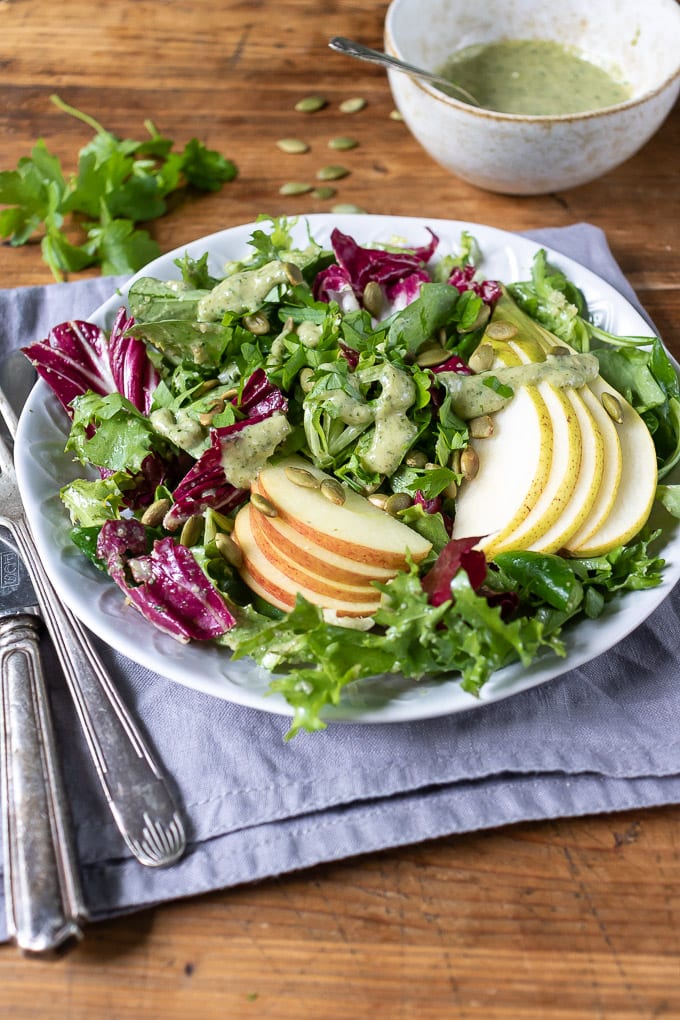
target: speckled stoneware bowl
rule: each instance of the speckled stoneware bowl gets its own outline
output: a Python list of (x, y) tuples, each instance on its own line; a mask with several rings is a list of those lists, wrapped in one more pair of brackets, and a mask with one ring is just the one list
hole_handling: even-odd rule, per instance
[(554, 4), (517, 0), (487, 0), (480, 4), (465, 0), (392, 0), (385, 20), (385, 48), (390, 54), (429, 70), (439, 70), (455, 50), (474, 44), (511, 39), (546, 39), (576, 48), (581, 54), (630, 86), (632, 97), (623, 103), (588, 113), (553, 116), (529, 116), (499, 113), (466, 105), (431, 86), (394, 71), (388, 73), (396, 105), (413, 135), (434, 159), (458, 176), (486, 190), (521, 195), (540, 194), (577, 186), (608, 172), (638, 151), (662, 124), (680, 92), (680, 5), (674, 0), (564, 0)]

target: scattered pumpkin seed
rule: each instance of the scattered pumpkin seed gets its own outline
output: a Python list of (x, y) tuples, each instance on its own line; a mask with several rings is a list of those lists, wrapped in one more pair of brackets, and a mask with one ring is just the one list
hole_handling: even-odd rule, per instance
[(314, 188), (311, 194), (314, 199), (327, 200), (335, 196), (337, 190), (333, 187), (329, 185)]
[(487, 414), (471, 419), (468, 423), (468, 427), (469, 435), (475, 438), (487, 438), (493, 435), (494, 431), (494, 423), (493, 418)]
[(254, 492), (251, 496), (251, 503), (255, 508), (268, 517), (278, 517), (278, 512), (275, 506), (267, 499), (258, 492)]
[(233, 539), (228, 534), (218, 533), (215, 537), (215, 545), (218, 551), (227, 563), (237, 568), (241, 566), (243, 562), (243, 555), (241, 549)]
[(342, 101), (339, 108), (342, 113), (356, 113), (366, 107), (366, 100), (360, 97), (353, 97)]
[(450, 355), (448, 351), (439, 344), (424, 347), (416, 356), (416, 363), (421, 367), (433, 367), (441, 364), (448, 359)]
[(171, 500), (168, 498), (161, 498), (151, 503), (146, 509), (141, 517), (141, 523), (149, 527), (155, 527), (160, 525), (165, 515), (169, 510), (171, 506)]
[(316, 489), (320, 488), (320, 480), (311, 472), (304, 468), (289, 465), (285, 467), (285, 475), (292, 483), (303, 488), (312, 489)]
[(312, 190), (312, 185), (304, 182), (290, 181), (283, 184), (279, 189), (279, 194), (286, 196), (295, 195), (301, 195), (307, 193)]
[(328, 147), (333, 150), (341, 151), (350, 150), (357, 147), (359, 143), (356, 139), (346, 136), (339, 136), (329, 140)]
[(601, 396), (601, 401), (602, 405), (612, 420), (619, 424), (623, 424), (623, 409), (618, 399), (611, 393), (604, 391)]
[(442, 491), (442, 496), (447, 499), (455, 500), (458, 492), (458, 487), (455, 481), (451, 480), (447, 485)]
[(479, 458), (477, 453), (472, 447), (468, 447), (462, 451), (460, 459), (460, 469), (465, 479), (469, 481), (475, 478), (479, 470)]
[(233, 518), (228, 517), (211, 507), (207, 512), (210, 517), (223, 531), (230, 532), (233, 530), (234, 526)]
[(195, 392), (195, 397), (199, 397), (220, 385), (220, 380), (216, 378), (206, 380), (202, 383), (200, 385)]
[(384, 306), (384, 295), (380, 285), (376, 280), (371, 280), (366, 285), (363, 292), (362, 299), (363, 306), (370, 314), (376, 318), (380, 316)]
[(299, 374), (299, 382), (302, 390), (306, 393), (310, 392), (314, 384), (313, 379), (314, 373), (313, 369), (307, 366), (302, 369)]
[(384, 510), (388, 498), (387, 494), (383, 493), (376, 493), (369, 494), (368, 501), (372, 504), (382, 510)]
[(203, 517), (199, 514), (194, 514), (185, 521), (182, 527), (179, 540), (180, 544), (184, 546), (190, 547), (196, 544), (201, 534), (203, 527)]
[(399, 512), (409, 508), (413, 503), (412, 499), (406, 492), (397, 492), (390, 495), (387, 499), (384, 508), (386, 512), (392, 516), (396, 516)]
[(350, 203), (338, 203), (331, 208), (331, 212), (338, 215), (347, 214), (365, 214), (365, 210), (360, 206)]
[(244, 316), (242, 321), (245, 328), (255, 335), (265, 335), (270, 332), (271, 326), (268, 317), (261, 311), (256, 312)]
[(452, 451), (449, 464), (452, 471), (457, 474), (461, 474), (461, 449), (456, 449)]
[(413, 450), (406, 455), (404, 459), (406, 466), (414, 468), (423, 468), (427, 462), (427, 458), (425, 453), (421, 451)]
[(515, 336), (518, 332), (517, 328), (514, 324), (500, 320), (489, 323), (486, 329), (486, 335), (492, 339), (504, 341), (508, 340)]
[(316, 173), (316, 179), (323, 181), (338, 180), (349, 175), (350, 171), (345, 167), (338, 165), (329, 165), (319, 169)]
[(571, 352), (567, 347), (559, 345), (553, 345), (549, 351), (550, 355), (560, 357), (569, 356)]
[(283, 268), (289, 283), (295, 286), (301, 284), (303, 281), (303, 275), (299, 267), (293, 263), (285, 262), (283, 264)]
[(336, 505), (343, 505), (346, 499), (346, 494), (344, 488), (337, 480), (330, 478), (322, 480), (320, 487), (321, 494), (328, 500)]
[(470, 356), (468, 363), (473, 372), (478, 373), (488, 371), (491, 367), (495, 357), (495, 353), (491, 344), (485, 343), (481, 343)]
[(482, 304), (477, 315), (471, 325), (464, 329), (459, 329), (459, 332), (464, 333), (470, 333), (475, 331), (486, 324), (491, 314), (491, 310), (488, 304)]
[(393, 109), (389, 115), (390, 119), (397, 121), (403, 121), (403, 116), (399, 110)]
[(326, 100), (323, 96), (313, 95), (302, 98), (295, 103), (295, 111), (306, 113), (313, 113), (323, 108), (326, 104)]
[(289, 154), (300, 154), (308, 152), (310, 147), (309, 144), (300, 139), (294, 138), (282, 138), (277, 141), (277, 147), (282, 151)]

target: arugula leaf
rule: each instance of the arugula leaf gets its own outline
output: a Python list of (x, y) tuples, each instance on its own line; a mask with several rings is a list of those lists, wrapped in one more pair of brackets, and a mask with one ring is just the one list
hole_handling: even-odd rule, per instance
[[(189, 141), (181, 153), (172, 151), (172, 141), (161, 136), (148, 120), (145, 126), (152, 137), (144, 141), (117, 138), (92, 117), (66, 104), (57, 96), (51, 96), (54, 103), (65, 113), (92, 127), (96, 135), (79, 153), (77, 173), (66, 180), (59, 159), (48, 151), (43, 139), (39, 139), (28, 156), (20, 159), (15, 170), (0, 172), (0, 205), (8, 206), (0, 212), (0, 235), (16, 247), (24, 244), (42, 230), (41, 249), (43, 258), (57, 280), (95, 264), (106, 274), (132, 274), (161, 253), (158, 245), (145, 230), (138, 230), (135, 225), (163, 216), (167, 210), (167, 196), (185, 185), (202, 191), (215, 191), (238, 175), (234, 163), (194, 138)], [(84, 228), (85, 236), (80, 244), (74, 243), (64, 228), (67, 216), (73, 218), (70, 225)]]

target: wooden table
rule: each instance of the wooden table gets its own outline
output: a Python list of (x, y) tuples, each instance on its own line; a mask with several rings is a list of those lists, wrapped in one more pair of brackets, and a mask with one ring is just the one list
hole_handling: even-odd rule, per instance
[[(301, 874), (170, 905), (89, 928), (85, 942), (60, 962), (20, 961), (13, 946), (0, 949), (0, 1012), (20, 1018), (307, 1018), (316, 1020), (450, 1018), (493, 1020), (680, 1017), (680, 807), (609, 816), (522, 825), (435, 842), (317, 868)], [(341, 160), (352, 168), (334, 198), (376, 213), (458, 218), (516, 230), (589, 221), (606, 230), (613, 252), (671, 348), (680, 356), (680, 269), (678, 167), (680, 112), (677, 108), (654, 139), (626, 165), (586, 187), (530, 199), (487, 194), (447, 174), (424, 155), (402, 124), (390, 117), (393, 105), (383, 72), (329, 52), (327, 37), (345, 34), (379, 47), (386, 4), (372, 0), (209, 2), (205, 0), (122, 0), (94, 5), (84, 0), (0, 0), (0, 168), (11, 169), (41, 136), (69, 170), (90, 129), (60, 113), (48, 100), (53, 91), (121, 136), (141, 137), (145, 117), (182, 144), (194, 135), (235, 160), (240, 177), (217, 194), (184, 202), (151, 228), (164, 250), (221, 228), (252, 220), (258, 215), (328, 210), (330, 202), (278, 194), (282, 182), (309, 178), (321, 164), (339, 161), (324, 145), (333, 135), (352, 134), (361, 144)], [(35, 244), (18, 249), (0, 248), (0, 280), (3, 287), (48, 283), (52, 279)], [(310, 93), (323, 93), (329, 105), (314, 116), (296, 113), (294, 103)], [(284, 155), (274, 143), (286, 135), (314, 142), (307, 155)], [(338, 104), (353, 95), (368, 100), (361, 114), (342, 114)]]

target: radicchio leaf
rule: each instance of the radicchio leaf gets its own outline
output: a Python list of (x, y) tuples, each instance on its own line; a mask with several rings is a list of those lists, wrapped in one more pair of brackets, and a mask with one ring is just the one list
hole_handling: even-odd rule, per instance
[(177, 543), (171, 536), (155, 542), (151, 553), (146, 552), (147, 542), (145, 527), (136, 520), (106, 521), (100, 532), (97, 545), (97, 554), (106, 564), (109, 574), (144, 617), (158, 628), (184, 643), (193, 640), (210, 640), (228, 631), (236, 622), (223, 599), (200, 568), (190, 549)]
[(467, 572), (473, 590), (478, 591), (484, 582), (487, 569), (486, 560), (483, 552), (473, 549), (480, 540), (477, 536), (463, 539), (453, 539), (443, 548), (433, 566), (422, 580), (422, 586), (432, 605), (437, 606), (452, 599), (451, 582), (461, 568)]
[(477, 271), (474, 265), (467, 265), (463, 267), (454, 267), (447, 281), (461, 292), (471, 290), (486, 303), (492, 305), (500, 298), (502, 292), (499, 283), (493, 280), (474, 280)]
[(103, 396), (116, 390), (109, 360), (106, 335), (98, 326), (83, 320), (71, 320), (53, 327), (46, 338), (23, 347), (24, 353), (34, 365), (38, 373), (48, 384), (68, 414), (72, 415), (70, 404), (74, 398), (87, 392), (92, 391)]
[(117, 314), (109, 337), (108, 354), (115, 388), (126, 397), (141, 413), (148, 415), (151, 409), (153, 393), (159, 383), (159, 376), (149, 357), (144, 343), (140, 338), (125, 335), (134, 323), (134, 319), (127, 315), (126, 309), (122, 307)]

